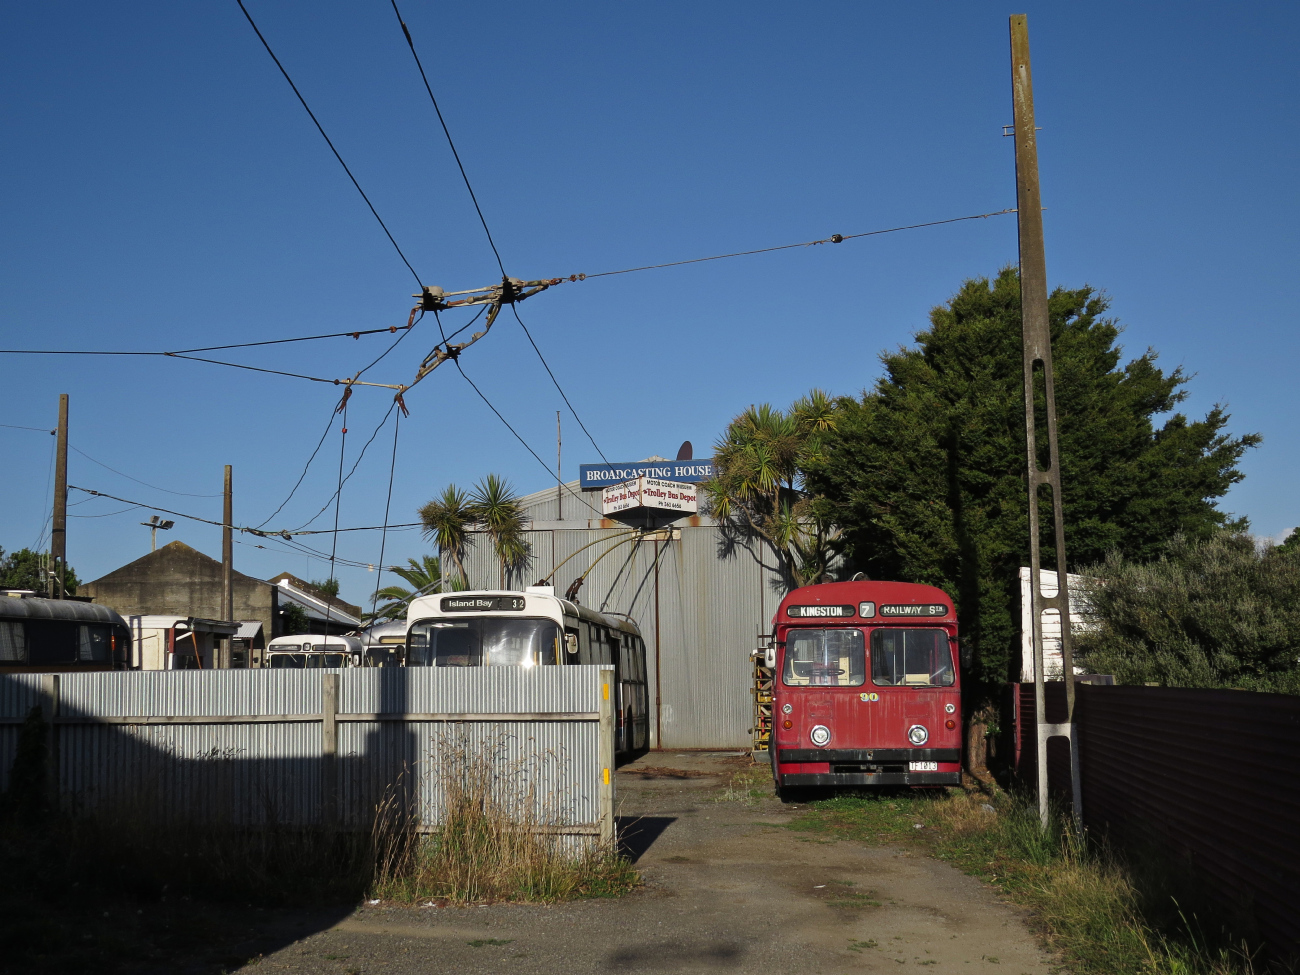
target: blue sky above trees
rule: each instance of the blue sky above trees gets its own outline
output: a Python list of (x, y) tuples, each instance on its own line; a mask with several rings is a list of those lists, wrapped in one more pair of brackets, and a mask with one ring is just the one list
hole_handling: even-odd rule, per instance
[[(865, 4), (572, 4), (564, 6), (408, 3), (403, 9), (510, 273), (525, 278), (607, 270), (1001, 209), (1014, 204), (1006, 17), (1013, 10), (984, 2), (904, 8)], [(232, 2), (201, 5), (72, 3), (14, 8), (2, 43), (6, 101), (0, 306), (6, 347), (170, 349), (404, 324), (414, 284)], [(1233, 432), (1265, 435), (1224, 506), (1276, 536), (1300, 521), (1294, 501), (1300, 423), (1291, 375), (1300, 352), (1292, 290), (1297, 254), (1296, 7), (1188, 5), (1029, 3), (1042, 164), (1050, 282), (1106, 289), (1131, 358), (1153, 345), (1163, 366), (1192, 372), (1190, 414), (1226, 402)], [(595, 438), (611, 461), (671, 453), (684, 438), (703, 448), (750, 402), (789, 403), (814, 386), (851, 394), (875, 381), (880, 351), (906, 342), (967, 276), (990, 275), (1015, 259), (1015, 219), (1001, 218), (775, 254), (568, 284), (526, 302), (520, 311)], [(0, 358), (0, 423), (53, 427), (57, 392), (72, 393), (73, 444), (94, 458), (151, 484), (199, 495), (220, 492), (222, 464), (235, 465), (236, 521), (259, 524), (284, 498), (326, 425), (336, 388), (181, 361)], [(252, 13), (425, 281), (453, 290), (491, 283), (497, 269), (387, 5), (249, 1)], [(392, 520), (406, 521), (444, 485), (500, 471), (523, 493), (547, 486), (547, 476), (453, 371), (441, 370), (408, 395)], [(564, 406), (512, 317), (466, 355), (465, 370), (546, 460), (554, 456), (554, 411)], [(47, 509), (50, 436), (0, 427), (6, 458), (0, 545), (12, 551), (37, 541)], [(90, 579), (148, 551), (147, 513), (96, 500), (74, 508), (69, 533), (69, 558)], [(349, 375), (384, 347), (374, 336), (237, 353), (238, 361), (324, 376)], [(343, 494), (342, 525), (382, 520), (392, 428), (387, 428)], [(166, 495), (71, 455), (71, 483), (218, 519), (219, 499)], [(339, 443), (332, 434), (292, 503), (268, 527), (297, 527), (334, 491)], [(327, 566), (302, 555), (236, 546), (240, 571), (324, 578)], [(359, 391), (349, 406), (348, 466), (392, 400), (383, 391)], [(407, 382), (437, 333), (428, 320), (375, 373), (380, 382)], [(566, 416), (565, 474), (600, 457)], [(179, 521), (170, 535), (218, 555), (218, 529)], [(378, 560), (378, 537), (343, 536), (338, 554), (363, 563)], [(391, 537), (385, 561), (399, 564), (427, 549), (415, 531)], [(375, 578), (363, 568), (339, 569), (345, 599), (365, 600)]]

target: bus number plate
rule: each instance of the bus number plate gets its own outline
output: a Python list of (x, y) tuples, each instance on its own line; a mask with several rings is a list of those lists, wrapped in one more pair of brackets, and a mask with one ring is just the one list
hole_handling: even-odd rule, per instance
[(918, 762), (910, 762), (908, 766), (910, 772), (937, 771), (938, 763), (933, 761), (922, 761)]

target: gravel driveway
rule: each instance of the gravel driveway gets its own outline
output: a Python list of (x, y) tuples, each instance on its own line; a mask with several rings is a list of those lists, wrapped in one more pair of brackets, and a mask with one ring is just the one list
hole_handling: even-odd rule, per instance
[(836, 973), (898, 972), (901, 966), (923, 966), (926, 971), (1046, 975), (1054, 969), (1052, 958), (1037, 945), (1020, 914), (986, 887), (948, 865), (905, 850), (832, 840), (784, 828), (800, 811), (773, 799), (739, 798), (724, 788), (729, 773), (745, 760), (732, 753), (654, 753), (618, 772), (620, 829), (645, 879), (644, 888), (622, 899), (583, 901), (551, 906), (501, 905), (457, 909), (364, 906), (332, 925), (236, 970), (248, 973), (503, 973), (561, 975), (616, 972)]

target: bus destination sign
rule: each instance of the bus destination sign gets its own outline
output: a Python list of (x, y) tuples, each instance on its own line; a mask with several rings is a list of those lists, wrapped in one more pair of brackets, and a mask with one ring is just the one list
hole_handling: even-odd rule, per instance
[(855, 613), (855, 607), (851, 605), (792, 605), (787, 607), (787, 615), (793, 618), (816, 618), (839, 617), (852, 617)]
[(944, 604), (888, 604), (880, 606), (880, 615), (884, 616), (907, 617), (942, 617), (948, 615), (950, 609)]
[(525, 598), (521, 596), (486, 596), (466, 597), (450, 596), (442, 599), (440, 603), (441, 612), (470, 612), (521, 611), (525, 610)]

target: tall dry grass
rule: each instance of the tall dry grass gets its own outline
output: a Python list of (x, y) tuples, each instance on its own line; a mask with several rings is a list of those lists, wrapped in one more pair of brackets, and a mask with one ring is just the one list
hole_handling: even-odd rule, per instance
[(395, 813), (395, 803), (382, 804), (375, 825), (376, 864), (373, 891), (379, 897), (408, 902), (439, 900), (455, 904), (507, 901), (557, 901), (576, 897), (613, 896), (631, 889), (639, 880), (630, 863), (614, 850), (598, 846), (593, 837), (565, 835), (550, 824), (549, 803), (536, 793), (537, 772), (505, 758), (503, 741), (483, 742), (460, 736), (440, 743), (432, 766), (443, 805), (437, 826), (432, 832), (422, 833)]

